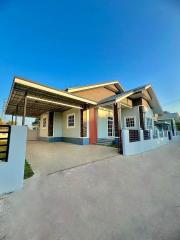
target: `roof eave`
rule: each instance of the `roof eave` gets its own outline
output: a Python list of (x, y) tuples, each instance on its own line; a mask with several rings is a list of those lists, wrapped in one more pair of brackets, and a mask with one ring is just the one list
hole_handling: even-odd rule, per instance
[(121, 84), (120, 84), (118, 80), (114, 80), (116, 81), (112, 81), (104, 83), (94, 84), (87, 86), (78, 87), (72, 88), (67, 88), (66, 91), (70, 93), (79, 92), (77, 91), (82, 91), (95, 88), (100, 87), (101, 87), (114, 84), (118, 84), (119, 86), (119, 90), (125, 91)]

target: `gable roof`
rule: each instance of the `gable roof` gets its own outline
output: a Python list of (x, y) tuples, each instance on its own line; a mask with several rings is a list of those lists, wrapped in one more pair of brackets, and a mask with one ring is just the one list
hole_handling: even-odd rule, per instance
[(133, 95), (140, 93), (143, 91), (147, 91), (150, 97), (150, 104), (156, 113), (162, 113), (162, 109), (157, 97), (151, 85), (152, 84), (149, 84), (136, 88), (130, 90), (117, 95), (101, 100), (103, 101), (98, 102), (98, 104), (110, 104), (117, 103), (125, 98), (132, 98), (133, 100)]
[(129, 90), (124, 92), (111, 97), (109, 97), (105, 99), (101, 100), (103, 101), (97, 102), (100, 104), (105, 103), (109, 103), (113, 101), (116, 103), (123, 99), (132, 95), (133, 94), (146, 89), (151, 85), (145, 85), (143, 86)]
[(111, 85), (115, 85), (115, 86), (117, 89), (118, 90), (122, 92), (122, 91), (124, 92), (125, 91), (121, 84), (120, 84), (118, 80), (114, 80), (116, 81), (111, 81), (100, 83), (94, 84), (83, 86), (75, 87), (71, 88), (67, 88), (66, 91), (70, 93), (73, 93), (86, 90), (97, 88), (102, 87), (107, 87)]

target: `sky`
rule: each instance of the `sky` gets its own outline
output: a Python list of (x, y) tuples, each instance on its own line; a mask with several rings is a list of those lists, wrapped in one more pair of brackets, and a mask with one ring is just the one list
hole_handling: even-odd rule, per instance
[(74, 1), (62, 0), (27, 1), (21, 0), (0, 0), (0, 114), (2, 110), (3, 103), (8, 97), (12, 82), (14, 76), (20, 76), (43, 84), (62, 89), (69, 87), (77, 86), (112, 80), (119, 80), (126, 90), (149, 83), (153, 85), (155, 91), (164, 110), (180, 113), (180, 5), (180, 1), (176, 0), (97, 0), (78, 0)]

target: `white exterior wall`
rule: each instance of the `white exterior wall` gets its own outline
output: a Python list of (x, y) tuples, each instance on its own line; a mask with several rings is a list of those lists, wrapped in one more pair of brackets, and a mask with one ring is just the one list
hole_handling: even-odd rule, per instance
[(11, 192), (19, 189), (23, 187), (24, 175), (24, 167), (25, 159), (26, 147), (27, 131), (27, 127), (25, 126), (11, 126), (11, 130), (10, 141), (9, 149), (8, 162), (0, 162), (0, 194)]
[[(50, 113), (45, 113), (41, 115), (40, 118), (40, 127), (39, 136), (42, 137), (48, 137), (48, 124), (49, 116), (48, 118), (49, 114)], [(43, 119), (46, 118), (46, 128), (43, 128)]]
[(63, 127), (63, 116), (62, 112), (54, 112), (54, 116), (53, 129), (53, 137), (62, 137)]
[[(122, 114), (121, 112), (122, 119), (121, 117), (122, 124), (122, 128), (125, 129), (140, 129), (140, 123), (139, 110), (139, 106), (136, 106), (132, 108), (128, 108), (122, 109)], [(146, 106), (144, 107), (145, 113), (144, 118), (145, 124), (145, 128), (147, 127), (147, 123), (146, 118), (148, 117), (152, 119), (153, 120), (153, 124), (152, 124), (154, 128), (154, 114), (151, 108)], [(127, 128), (126, 125), (125, 118), (128, 117), (134, 117), (135, 119), (135, 127)]]
[(98, 110), (97, 128), (97, 132), (98, 138), (110, 138), (112, 137), (108, 137), (108, 117), (113, 117), (113, 110), (110, 109), (100, 108)]
[[(80, 137), (80, 109), (74, 109), (76, 108), (65, 111), (61, 114), (63, 114), (63, 122), (62, 135), (63, 137), (78, 138)], [(68, 114), (75, 114), (75, 127), (71, 128), (68, 128), (67, 125), (67, 118)]]
[(126, 108), (122, 109), (121, 116), (121, 123), (122, 129), (126, 129), (126, 125), (125, 120), (126, 117), (134, 117), (135, 119), (135, 126), (132, 128), (131, 126), (131, 129), (138, 129), (140, 128), (139, 110), (139, 106), (136, 106), (132, 108)]

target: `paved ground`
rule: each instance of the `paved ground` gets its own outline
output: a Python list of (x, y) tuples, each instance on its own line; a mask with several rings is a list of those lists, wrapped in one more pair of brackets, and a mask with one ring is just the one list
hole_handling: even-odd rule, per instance
[[(6, 240), (180, 240), (180, 145), (175, 144), (171, 144), (135, 157), (124, 157), (116, 156), (103, 161), (99, 161), (80, 167), (46, 176), (41, 176), (37, 175), (26, 182), (23, 191), (11, 194), (4, 200), (4, 205), (6, 210), (6, 214), (0, 218), (1, 224), (1, 236)], [(2, 222), (5, 226), (3, 230)]]
[(49, 143), (41, 141), (29, 141), (27, 147), (27, 159), (31, 164), (36, 171), (41, 174), (47, 174), (55, 172), (55, 171), (67, 169), (72, 167), (107, 158), (118, 155), (118, 152), (116, 148), (109, 147), (105, 146), (93, 145), (78, 145), (67, 143), (61, 142), (53, 143)]

